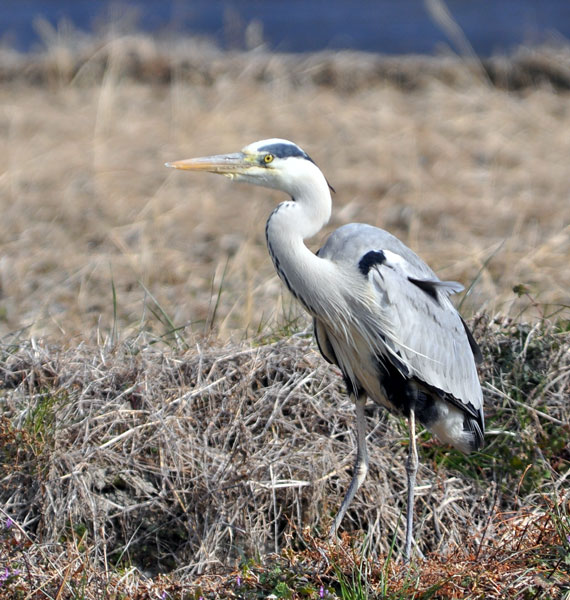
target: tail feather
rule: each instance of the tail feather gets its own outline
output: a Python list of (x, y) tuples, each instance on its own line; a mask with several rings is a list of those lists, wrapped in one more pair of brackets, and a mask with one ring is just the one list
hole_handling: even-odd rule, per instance
[(464, 418), (463, 426), (466, 433), (470, 434), (471, 438), (470, 446), (472, 451), (477, 451), (483, 446), (484, 442), (484, 433), (483, 429), (482, 424), (479, 420), (470, 415), (466, 414)]

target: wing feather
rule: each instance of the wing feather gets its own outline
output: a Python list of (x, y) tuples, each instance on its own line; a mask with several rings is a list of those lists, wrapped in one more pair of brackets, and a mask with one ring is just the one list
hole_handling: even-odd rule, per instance
[[(462, 286), (456, 282), (441, 281), (433, 271), (412, 251), (399, 240), (387, 232), (372, 226), (357, 223), (343, 226), (333, 233), (319, 252), (320, 257), (329, 259), (340, 267), (362, 276), (362, 258), (372, 251), (378, 258), (378, 264), (365, 260), (368, 271), (366, 275), (373, 300), (371, 309), (376, 313), (363, 325), (369, 329), (365, 333), (367, 339), (380, 338), (391, 356), (404, 362), (418, 380), (451, 396), (456, 404), (483, 422), (482, 404), (483, 400), (474, 358), (480, 355), (477, 345), (448, 296), (461, 290)], [(380, 323), (390, 323), (390, 330), (396, 334), (386, 336), (386, 332), (381, 330)], [(331, 353), (323, 352), (325, 358), (330, 359)], [(321, 334), (321, 340), (327, 338)]]
[(392, 338), (389, 342), (419, 380), (450, 395), (475, 416), (479, 414), (482, 404), (482, 398), (479, 381), (468, 336), (461, 318), (449, 300), (446, 292), (434, 287), (436, 299), (409, 280), (403, 269), (393, 269), (385, 264), (370, 270), (368, 277), (378, 299), (378, 308), (384, 312), (384, 318), (390, 321), (398, 335), (396, 341)]
[(327, 362), (338, 365), (338, 361), (327, 334), (323, 322), (314, 317), (313, 324), (314, 336), (320, 352)]

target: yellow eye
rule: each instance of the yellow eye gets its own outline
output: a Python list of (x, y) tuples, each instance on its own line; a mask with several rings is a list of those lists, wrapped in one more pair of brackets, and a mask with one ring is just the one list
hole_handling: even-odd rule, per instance
[(271, 163), (274, 159), (274, 155), (270, 154), (266, 154), (263, 159), (264, 163), (267, 164)]

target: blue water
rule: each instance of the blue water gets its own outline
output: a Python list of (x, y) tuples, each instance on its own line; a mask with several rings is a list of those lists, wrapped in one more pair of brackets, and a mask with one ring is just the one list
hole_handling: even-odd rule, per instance
[[(56, 26), (64, 18), (80, 30), (93, 31), (105, 24), (129, 21), (133, 28), (140, 29), (161, 37), (184, 34), (197, 34), (211, 38), (224, 48), (245, 47), (245, 27), (254, 20), (261, 24), (264, 40), (271, 49), (286, 52), (302, 52), (326, 49), (352, 49), (393, 54), (434, 53), (445, 44), (457, 49), (438, 25), (431, 19), (423, 0), (133, 0), (120, 2), (108, 0), (0, 0), (0, 42), (25, 51), (42, 49), (42, 41), (34, 21), (41, 17)], [(447, 0), (447, 7), (476, 52), (481, 56), (507, 52), (522, 44), (537, 44), (554, 39), (570, 39), (570, 0)], [(137, 16), (133, 19), (133, 9)]]

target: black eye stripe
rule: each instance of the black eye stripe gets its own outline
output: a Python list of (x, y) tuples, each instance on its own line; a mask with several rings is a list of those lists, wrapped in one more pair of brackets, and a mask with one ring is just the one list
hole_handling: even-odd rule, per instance
[(258, 151), (274, 155), (274, 157), (279, 158), (300, 157), (314, 163), (314, 161), (302, 150), (298, 147), (292, 144), (278, 143), (271, 144), (258, 148)]

